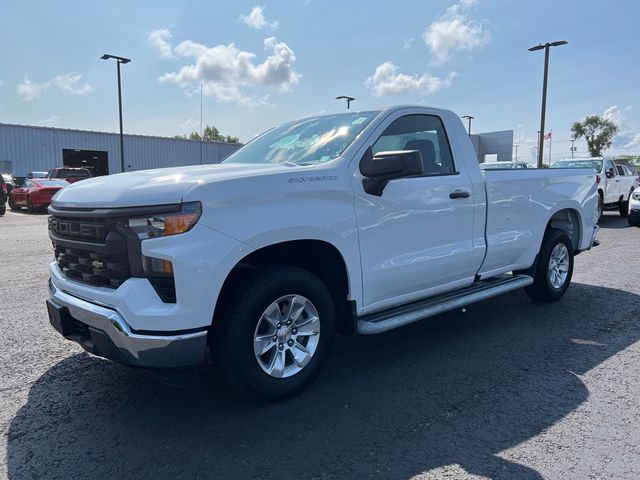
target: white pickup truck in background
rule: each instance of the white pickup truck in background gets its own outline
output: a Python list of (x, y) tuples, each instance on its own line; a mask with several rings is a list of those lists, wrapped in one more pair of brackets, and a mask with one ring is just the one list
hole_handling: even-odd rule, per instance
[(209, 352), (228, 383), (243, 393), (275, 399), (300, 391), (317, 376), (329, 352), (336, 331), (347, 335), (380, 333), (522, 287), (537, 301), (556, 301), (565, 293), (571, 281), (574, 255), (591, 248), (597, 235), (597, 192), (593, 169), (563, 170), (521, 169), (481, 171), (471, 142), (458, 116), (449, 111), (415, 106), (401, 106), (381, 110), (318, 116), (291, 122), (263, 133), (220, 164), (134, 172), (84, 180), (59, 191), (50, 207), (49, 232), (56, 254), (50, 266), (50, 298), (47, 302), (51, 324), (63, 335), (94, 354), (165, 375), (196, 371)]
[(560, 160), (553, 164), (550, 168), (572, 168), (577, 169), (592, 168), (596, 174), (596, 182), (598, 186), (599, 202), (598, 208), (599, 212), (598, 219), (604, 210), (618, 210), (621, 217), (627, 217), (629, 209), (629, 200), (633, 192), (638, 186), (640, 177), (633, 175), (632, 170), (623, 165), (617, 165), (612, 158), (597, 158), (570, 159)]

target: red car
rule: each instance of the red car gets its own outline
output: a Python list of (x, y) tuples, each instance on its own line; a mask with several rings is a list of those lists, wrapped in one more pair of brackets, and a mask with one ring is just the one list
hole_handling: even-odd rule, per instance
[(91, 174), (89, 170), (90, 169), (78, 167), (59, 167), (51, 170), (47, 173), (46, 178), (49, 179), (56, 179), (65, 180), (69, 183), (73, 183), (87, 178), (91, 178)]
[(40, 209), (44, 209), (51, 203), (51, 199), (54, 194), (61, 189), (70, 184), (64, 180), (54, 180), (43, 178), (34, 178), (32, 179), (27, 179), (18, 187), (13, 188), (9, 194), (8, 199), (9, 207), (13, 210), (18, 210), (22, 207), (26, 207), (30, 213)]

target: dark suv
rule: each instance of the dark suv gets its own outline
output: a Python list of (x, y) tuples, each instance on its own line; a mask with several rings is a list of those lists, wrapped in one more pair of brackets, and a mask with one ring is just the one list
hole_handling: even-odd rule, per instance
[(7, 185), (2, 174), (0, 174), (0, 216), (4, 215), (6, 212), (6, 202), (8, 190)]

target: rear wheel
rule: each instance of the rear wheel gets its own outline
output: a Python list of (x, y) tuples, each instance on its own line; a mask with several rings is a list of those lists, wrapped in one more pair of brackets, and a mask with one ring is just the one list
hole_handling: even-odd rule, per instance
[(32, 203), (32, 201), (30, 197), (27, 197), (27, 211), (30, 213), (35, 213), (36, 210), (35, 209)]
[(225, 380), (232, 388), (244, 395), (266, 399), (275, 399), (292, 395), (306, 388), (319, 374), (332, 345), (335, 331), (335, 311), (331, 295), (325, 285), (312, 273), (296, 267), (263, 267), (245, 277), (231, 289), (230, 298), (223, 299), (223, 305), (213, 322), (211, 341), (214, 360), (218, 365)]
[(15, 211), (20, 210), (20, 207), (16, 205), (14, 200), (12, 196), (10, 195), (9, 194), (8, 200), (8, 204), (11, 210)]
[(4, 202), (4, 200), (3, 199), (0, 205), (0, 216), (1, 216), (5, 215), (6, 211), (6, 206)]
[(562, 230), (552, 229), (546, 233), (538, 258), (537, 264), (534, 270), (534, 283), (525, 289), (528, 295), (535, 300), (547, 302), (555, 301), (562, 297), (569, 286), (572, 276), (574, 260), (573, 248), (571, 240)]
[(619, 213), (622, 218), (627, 217), (630, 202), (629, 201), (633, 192), (633, 190), (632, 190), (629, 195), (627, 201), (622, 201), (622, 198), (619, 205)]
[(598, 195), (598, 202), (597, 209), (598, 207), (597, 214), (597, 219), (599, 222), (601, 218), (604, 210), (604, 204), (602, 195)]

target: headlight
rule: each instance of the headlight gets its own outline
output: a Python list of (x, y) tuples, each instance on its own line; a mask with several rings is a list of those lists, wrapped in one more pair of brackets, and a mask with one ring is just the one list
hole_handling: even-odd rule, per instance
[(201, 213), (200, 202), (183, 203), (180, 211), (166, 214), (154, 214), (149, 216), (129, 218), (123, 219), (124, 226), (135, 233), (141, 241), (146, 239), (166, 236), (184, 233), (188, 231), (195, 225), (199, 218)]
[(121, 227), (135, 235), (140, 242), (136, 248), (140, 255), (140, 267), (144, 276), (154, 277), (159, 276), (171, 276), (173, 272), (173, 264), (168, 260), (150, 257), (143, 255), (140, 250), (140, 243), (147, 239), (163, 237), (184, 233), (190, 230), (197, 222), (201, 214), (201, 206), (199, 202), (182, 203), (180, 210), (176, 212), (155, 214), (137, 217), (123, 218), (119, 220)]

